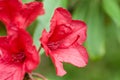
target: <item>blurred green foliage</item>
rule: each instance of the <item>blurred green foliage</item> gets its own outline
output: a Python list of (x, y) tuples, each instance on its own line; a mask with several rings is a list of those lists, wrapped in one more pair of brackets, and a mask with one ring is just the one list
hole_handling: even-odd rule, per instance
[[(120, 34), (120, 0), (42, 0), (42, 1), (44, 4), (45, 11), (45, 15), (38, 17), (28, 29), (28, 30), (31, 34), (33, 37), (35, 45), (38, 47), (40, 46), (39, 39), (42, 31), (45, 27), (49, 31), (50, 19), (51, 18), (55, 8), (58, 7), (63, 7), (69, 10), (73, 17), (73, 19), (77, 19), (85, 21), (88, 26), (88, 30), (87, 33), (88, 37), (86, 43), (85, 41), (85, 46), (87, 49), (90, 57), (88, 66), (80, 69), (73, 66), (69, 64), (64, 64), (65, 68), (66, 69), (68, 73), (63, 77), (58, 77), (56, 76), (54, 67), (50, 59), (43, 54), (45, 52), (42, 50), (41, 54), (41, 63), (36, 71), (42, 74), (48, 78), (48, 80), (120, 80)], [(0, 23), (0, 35), (6, 35), (6, 33), (4, 25), (1, 21)], [(34, 0), (22, 0), (25, 2), (29, 2)]]

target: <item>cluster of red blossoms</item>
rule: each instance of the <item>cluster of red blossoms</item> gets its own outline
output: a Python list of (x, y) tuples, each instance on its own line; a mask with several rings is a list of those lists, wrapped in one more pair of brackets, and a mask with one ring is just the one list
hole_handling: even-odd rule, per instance
[[(38, 15), (40, 15), (44, 14), (43, 3), (35, 1), (29, 3), (23, 4), (21, 0), (0, 0), (0, 21), (1, 21), (5, 24), (7, 31), (7, 36), (1, 36), (0, 39), (0, 80), (23, 80), (24, 77), (26, 73), (31, 73), (38, 65), (40, 61), (39, 50), (38, 52), (36, 48), (34, 44), (33, 46), (33, 41), (31, 36), (26, 30), (27, 27), (36, 19)], [(41, 36), (40, 40), (42, 48), (44, 48), (45, 51), (47, 56), (51, 56), (50, 57), (56, 69), (56, 72), (58, 76), (62, 76), (66, 74), (66, 71), (64, 70), (62, 62), (70, 63), (78, 67), (85, 67), (88, 62), (88, 55), (86, 50), (82, 45), (83, 43), (86, 39), (86, 30), (87, 28), (85, 23), (79, 20), (72, 20), (70, 13), (66, 10), (62, 8), (57, 8), (55, 11), (51, 20), (50, 29), (49, 33), (44, 29)]]

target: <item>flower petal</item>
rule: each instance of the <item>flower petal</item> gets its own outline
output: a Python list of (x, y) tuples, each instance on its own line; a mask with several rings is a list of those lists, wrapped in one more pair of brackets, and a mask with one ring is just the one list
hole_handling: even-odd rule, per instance
[(86, 39), (86, 29), (87, 29), (86, 25), (83, 21), (77, 20), (72, 20), (72, 18), (69, 12), (66, 10), (62, 8), (57, 8), (55, 11), (53, 16), (51, 20), (51, 24), (50, 26), (51, 28), (49, 34), (50, 38), (49, 36), (49, 43), (54, 42), (54, 43), (58, 43), (62, 44), (61, 47), (67, 47), (73, 43), (74, 43), (74, 42), (78, 37), (79, 35), (80, 39), (79, 37), (79, 42), (82, 46), (82, 44)]
[(33, 41), (32, 38), (29, 33), (22, 29), (18, 29), (18, 32), (17, 30), (16, 34), (13, 35), (10, 41), (12, 42), (9, 43), (11, 47), (11, 51), (16, 52), (18, 52), (20, 50), (26, 51), (24, 52), (26, 56), (26, 59), (24, 63), (24, 66), (26, 70), (26, 72), (30, 72), (38, 66), (39, 62), (40, 59), (39, 54), (37, 51), (36, 47), (33, 45)]
[(57, 26), (56, 25), (66, 24), (66, 25), (71, 22), (72, 17), (68, 11), (60, 7), (56, 9), (51, 20), (50, 30), (51, 34), (53, 30), (54, 32), (54, 30)]
[[(62, 48), (68, 47), (72, 45), (73, 44), (75, 44), (73, 43), (77, 41), (80, 45), (82, 45), (84, 41), (85, 41), (87, 36), (86, 31), (87, 33), (86, 29), (87, 30), (86, 24), (84, 22), (77, 20), (73, 20), (71, 24), (72, 32), (72, 33), (68, 35), (63, 39), (61, 39), (61, 43), (59, 47)], [(66, 35), (65, 33), (64, 35)]]
[(62, 62), (64, 62), (72, 64), (78, 67), (82, 67), (86, 66), (86, 65), (88, 62), (88, 55), (86, 49), (83, 47), (82, 46), (83, 42), (85, 41), (87, 36), (86, 37), (86, 32), (87, 28), (85, 23), (83, 21), (77, 20), (72, 20), (72, 18), (69, 12), (66, 10), (62, 8), (57, 8), (55, 11), (55, 12), (51, 20), (50, 31), (48, 34), (46, 31), (43, 31), (43, 33), (41, 39), (40, 39), (42, 46), (45, 50), (46, 54), (50, 55), (50, 57), (52, 60), (56, 68), (56, 71), (58, 76), (62, 76), (67, 73), (66, 72), (63, 68), (63, 66)]
[(44, 29), (42, 33), (42, 35), (40, 39), (42, 47), (43, 47), (46, 53), (47, 56), (49, 52), (49, 49), (46, 44), (47, 44), (48, 40), (48, 34), (46, 30)]
[(74, 46), (66, 49), (58, 49), (54, 51), (53, 50), (50, 54), (50, 58), (51, 57), (54, 64), (56, 68), (56, 71), (58, 76), (62, 76), (66, 73), (63, 68), (62, 62), (70, 63), (71, 64), (78, 67), (82, 67), (86, 66), (86, 65), (88, 62), (88, 55), (86, 49), (84, 47), (80, 46), (77, 44), (76, 45), (72, 45)]
[(5, 24), (7, 28), (8, 34), (11, 34), (13, 30), (16, 30), (18, 28), (26, 29), (26, 27), (30, 25), (36, 18), (39, 14), (43, 14), (44, 12), (43, 8), (43, 4), (40, 2), (33, 2), (25, 4), (22, 4), (21, 0), (0, 0), (0, 20)]
[(27, 55), (26, 60), (24, 66), (25, 66), (26, 72), (30, 72), (36, 68), (40, 62), (40, 56), (38, 52), (37, 51), (35, 46), (31, 46), (33, 47), (26, 47), (28, 48), (26, 52), (26, 57)]
[[(19, 43), (23, 44), (25, 44), (21, 47), (25, 49), (26, 56), (25, 67), (27, 72), (30, 72), (37, 67), (40, 61), (40, 57), (39, 53), (38, 53), (36, 48), (33, 44), (33, 41), (31, 36), (30, 35), (30, 34), (23, 30), (19, 30), (19, 36), (18, 34), (19, 41), (22, 41)], [(16, 44), (17, 44), (17, 43), (16, 42)], [(20, 44), (19, 45), (20, 47)]]
[(78, 31), (80, 32), (79, 35), (80, 37), (78, 42), (80, 42), (78, 43), (82, 45), (85, 40), (86, 40), (87, 36), (87, 26), (83, 21), (77, 20), (72, 20), (71, 26), (72, 26), (74, 30), (73, 29), (73, 33), (74, 33)]
[(9, 45), (11, 46), (10, 50), (11, 48), (11, 51), (18, 52), (16, 50), (20, 51), (18, 50), (23, 49), (27, 49), (27, 46), (31, 45), (30, 46), (34, 43), (33, 42), (32, 38), (29, 33), (22, 29), (19, 29), (15, 31), (14, 34), (10, 35), (12, 36), (8, 36), (9, 38)]
[(21, 12), (21, 14), (23, 17), (24, 18), (25, 17), (26, 18), (24, 23), (24, 27), (26, 27), (30, 25), (36, 18), (38, 15), (44, 14), (43, 4), (40, 2), (30, 2), (32, 3), (25, 4), (24, 8)]
[[(52, 23), (52, 21), (55, 22), (53, 21), (57, 22), (58, 25), (67, 23), (71, 21), (72, 19), (72, 17), (70, 13), (65, 9), (61, 7), (60, 7), (56, 9), (51, 20)], [(52, 28), (52, 27), (51, 26), (51, 28)]]
[(21, 68), (17, 66), (8, 64), (0, 63), (0, 80), (23, 80), (25, 72), (22, 70), (22, 66)]
[[(50, 35), (48, 42), (49, 40), (48, 44), (52, 46), (52, 49), (54, 46), (54, 49), (59, 48), (65, 48), (71, 46), (74, 42), (78, 41), (76, 42), (79, 42), (80, 45), (82, 45), (84, 41), (85, 41), (87, 36), (86, 33), (87, 28), (85, 23), (81, 21), (77, 20), (73, 20), (70, 26), (69, 27), (62, 25), (63, 26), (58, 26), (58, 27), (54, 29), (54, 31), (52, 35), (49, 34), (49, 37)], [(45, 35), (44, 37), (46, 37)], [(46, 40), (45, 38), (44, 40)]]
[(11, 22), (15, 20), (14, 19), (17, 15), (18, 17), (18, 13), (17, 13), (22, 7), (21, 8), (22, 4), (20, 1), (21, 0), (0, 0), (0, 20), (1, 20), (7, 25), (11, 23)]
[(8, 48), (8, 42), (7, 37), (0, 37), (0, 47), (4, 48)]

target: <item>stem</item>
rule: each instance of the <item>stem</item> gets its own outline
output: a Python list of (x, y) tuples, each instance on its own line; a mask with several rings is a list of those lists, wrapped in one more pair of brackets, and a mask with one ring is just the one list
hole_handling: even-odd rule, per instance
[(48, 79), (44, 77), (44, 76), (38, 73), (32, 73), (33, 76), (36, 76), (42, 79), (43, 80), (48, 80)]
[(32, 76), (32, 74), (30, 73), (28, 73), (30, 80), (35, 80)]
[(38, 50), (38, 54), (39, 53), (42, 47), (40, 46)]

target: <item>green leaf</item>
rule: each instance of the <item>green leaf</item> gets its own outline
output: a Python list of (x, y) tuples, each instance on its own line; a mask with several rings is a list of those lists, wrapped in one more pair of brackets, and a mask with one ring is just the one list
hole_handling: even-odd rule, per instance
[(119, 60), (120, 62), (120, 43), (118, 41), (116, 33), (118, 27), (115, 27), (115, 23), (111, 22), (107, 28), (106, 31), (107, 35), (106, 33), (106, 50), (107, 54), (105, 60), (107, 60), (108, 63), (111, 64), (112, 67), (116, 67), (114, 69), (118, 68), (119, 70), (120, 65)]
[(33, 36), (35, 30), (38, 23), (36, 19), (27, 29), (28, 32)]
[(87, 23), (88, 27), (88, 33), (87, 31), (88, 36), (87, 40), (86, 44), (87, 42), (87, 48), (89, 55), (90, 53), (90, 58), (94, 60), (101, 58), (102, 58), (102, 57), (105, 53), (105, 29), (103, 21), (104, 21), (103, 16), (103, 15), (100, 10), (99, 5), (100, 7), (99, 2), (98, 0), (95, 0), (91, 2), (88, 9), (89, 11), (86, 19), (85, 19)]
[[(74, 19), (80, 19), (80, 20), (85, 20), (86, 16), (88, 12), (88, 6), (86, 6), (86, 5), (89, 5), (89, 1), (82, 1), (80, 2), (81, 4), (78, 4), (75, 10), (74, 10), (73, 15), (72, 15)], [(86, 5), (85, 4), (86, 4)]]
[(21, 0), (25, 3), (31, 2), (36, 0)]
[[(62, 6), (61, 3), (61, 1), (59, 0), (44, 0), (43, 3), (44, 3), (45, 13), (43, 16), (41, 16), (37, 19), (38, 23), (33, 36), (34, 42), (37, 47), (37, 49), (40, 45), (39, 39), (41, 35), (43, 29), (46, 28), (48, 30), (49, 30), (50, 20), (54, 11), (54, 9), (60, 6)], [(43, 53), (43, 49), (42, 52), (40, 53)]]
[(83, 20), (87, 23), (88, 27), (87, 36), (88, 34), (87, 39), (85, 46), (86, 44), (86, 46), (91, 59), (95, 60), (101, 58), (102, 58), (102, 57), (105, 53), (105, 29), (103, 21), (103, 14), (101, 12), (99, 7), (100, 7), (99, 1), (98, 0), (86, 1), (88, 0), (83, 0), (79, 6), (78, 4), (78, 6), (74, 12), (73, 14), (73, 18), (75, 19), (79, 19)]
[(60, 0), (60, 5), (65, 8), (69, 7), (68, 6), (68, 0)]
[(105, 11), (112, 19), (117, 25), (119, 28), (120, 26), (120, 7), (117, 0), (102, 0), (103, 7)]
[(116, 28), (117, 36), (119, 42), (120, 44), (120, 28), (118, 27)]
[(7, 32), (4, 24), (0, 21), (0, 36), (6, 36), (7, 34)]

